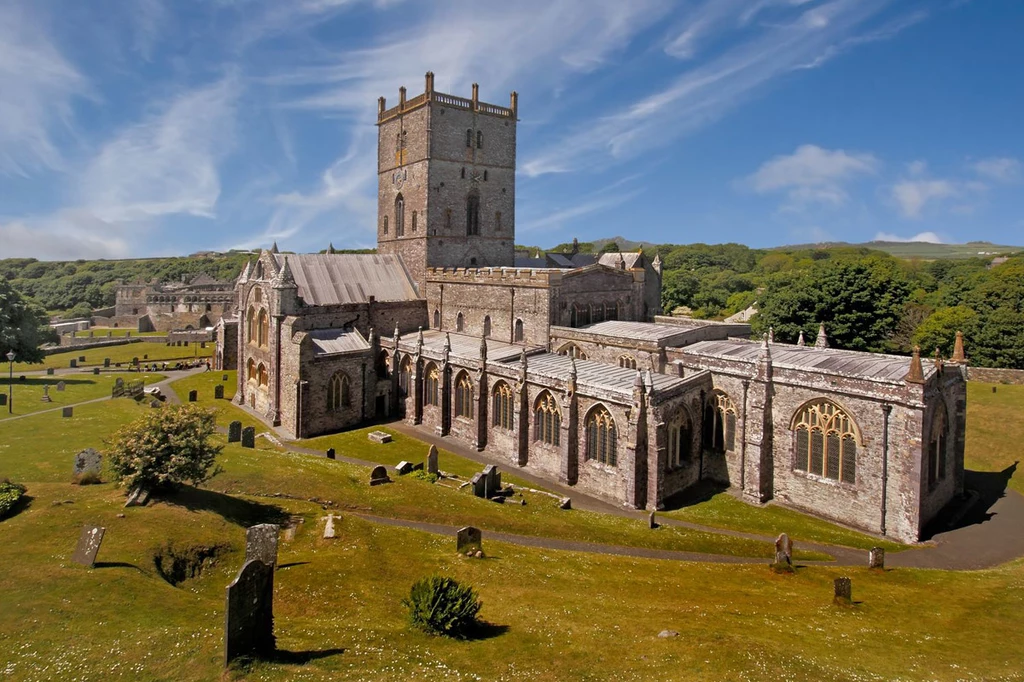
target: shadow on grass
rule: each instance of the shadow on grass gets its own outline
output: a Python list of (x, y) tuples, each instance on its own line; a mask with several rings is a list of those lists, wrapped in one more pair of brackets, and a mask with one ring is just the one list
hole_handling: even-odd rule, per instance
[(284, 525), (290, 515), (280, 507), (241, 499), (219, 492), (187, 486), (180, 486), (173, 490), (161, 491), (157, 496), (158, 500), (172, 506), (178, 506), (194, 512), (207, 511), (218, 514), (228, 522), (245, 527), (265, 523)]
[(672, 495), (665, 500), (665, 511), (673, 511), (697, 505), (708, 501), (720, 494), (727, 494), (728, 487), (710, 480), (702, 480), (683, 490)]
[(509, 631), (510, 627), (507, 625), (500, 625), (478, 620), (470, 630), (465, 633), (464, 639), (468, 641), (480, 641), (494, 638), (503, 635)]
[(268, 656), (267, 660), (275, 663), (301, 665), (317, 660), (345, 653), (345, 648), (332, 648), (316, 651), (293, 651), (278, 649)]
[(1015, 461), (1012, 465), (1001, 471), (982, 471), (964, 470), (964, 496), (954, 498), (928, 525), (922, 534), (922, 541), (929, 540), (937, 534), (987, 522), (996, 514), (990, 511), (997, 501), (1005, 496), (1009, 482), (1015, 474), (1019, 461)]
[(131, 568), (143, 574), (147, 574), (147, 572), (137, 565), (125, 562), (96, 562), (93, 567), (97, 569), (106, 568)]
[(35, 498), (27, 494), (23, 494), (14, 505), (10, 508), (6, 514), (0, 516), (0, 521), (11, 519), (30, 507)]
[(294, 562), (283, 564), (279, 564), (276, 569), (279, 570), (305, 565), (311, 563), (307, 561), (302, 561), (298, 562)]

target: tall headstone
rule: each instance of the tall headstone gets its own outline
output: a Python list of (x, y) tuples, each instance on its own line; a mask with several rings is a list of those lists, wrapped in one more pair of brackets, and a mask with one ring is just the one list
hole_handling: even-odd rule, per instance
[(255, 448), (255, 428), (251, 426), (242, 429), (241, 436), (241, 446), (245, 448)]
[(84, 363), (85, 361), (86, 363), (86, 356), (83, 355), (78, 357), (78, 362)]
[(76, 454), (73, 467), (73, 475), (77, 477), (89, 474), (100, 476), (102, 465), (102, 456), (99, 452), (92, 448), (88, 448)]
[(482, 532), (477, 528), (469, 526), (459, 529), (457, 533), (457, 551), (462, 554), (469, 552), (473, 552), (482, 551)]
[(239, 421), (233, 421), (229, 423), (228, 432), (228, 442), (237, 442), (241, 440), (242, 432), (242, 423)]
[(104, 368), (109, 368), (111, 364), (111, 362), (110, 358), (104, 358), (103, 364)]
[(62, 408), (62, 418), (73, 418), (73, 406), (66, 406)]
[(94, 567), (96, 558), (105, 532), (105, 528), (97, 526), (83, 526), (79, 538), (76, 548), (72, 556), (72, 561), (90, 568)]
[(259, 658), (267, 656), (274, 651), (276, 645), (273, 630), (273, 568), (258, 560), (250, 560), (245, 563), (226, 591), (225, 628), (225, 667), (240, 656)]
[(485, 474), (481, 473), (477, 473), (472, 477), (471, 482), (473, 493), (476, 497), (486, 498), (487, 486), (487, 478)]
[(438, 451), (435, 445), (432, 444), (428, 452), (427, 459), (427, 470), (429, 474), (439, 475), (438, 455)]
[(327, 449), (326, 454), (327, 459), (334, 460), (336, 459), (336, 453), (335, 448), (332, 447)]
[(217, 384), (214, 389), (214, 395), (215, 399), (224, 399), (224, 384)]
[(382, 465), (378, 465), (372, 469), (369, 482), (371, 486), (374, 486), (390, 482), (390, 479), (387, 473), (387, 469)]
[(188, 401), (191, 402), (196, 402), (197, 400), (198, 395), (198, 391), (194, 389), (189, 391), (188, 396)]
[(834, 578), (834, 603), (841, 605), (849, 605), (852, 601), (852, 588), (851, 579), (847, 577)]
[(276, 566), (278, 549), (279, 526), (275, 524), (260, 524), (248, 528), (246, 534), (246, 561), (259, 560), (272, 567)]
[(501, 475), (496, 465), (488, 465), (482, 470), (486, 480), (485, 489), (485, 497), (490, 497), (497, 494), (501, 488)]
[(885, 552), (884, 548), (878, 547), (874, 547), (869, 552), (869, 568), (874, 569), (884, 569), (885, 565)]
[(775, 543), (775, 564), (792, 565), (792, 542), (786, 533), (781, 533), (778, 537)]

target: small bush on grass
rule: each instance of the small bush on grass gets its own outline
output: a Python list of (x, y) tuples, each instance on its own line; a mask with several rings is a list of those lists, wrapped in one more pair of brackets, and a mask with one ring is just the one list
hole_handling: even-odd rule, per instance
[(4, 518), (17, 504), (26, 491), (26, 488), (22, 485), (12, 482), (7, 479), (3, 479), (0, 483), (0, 519)]
[(402, 602), (409, 612), (410, 624), (429, 633), (456, 638), (465, 638), (477, 623), (476, 616), (483, 605), (472, 588), (461, 584), (453, 578), (440, 576), (432, 576), (418, 580), (412, 587), (410, 597)]
[(98, 473), (90, 471), (85, 473), (79, 474), (72, 477), (72, 484), (82, 486), (102, 483), (101, 477)]
[(439, 478), (437, 474), (430, 473), (424, 470), (416, 470), (411, 473), (409, 477), (419, 480), (423, 480), (432, 483), (436, 482)]

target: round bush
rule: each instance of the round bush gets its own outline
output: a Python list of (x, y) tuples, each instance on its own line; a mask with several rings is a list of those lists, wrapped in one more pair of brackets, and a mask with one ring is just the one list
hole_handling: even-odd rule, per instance
[(413, 584), (409, 598), (402, 602), (409, 612), (409, 618), (412, 625), (428, 632), (444, 636), (460, 638), (466, 636), (476, 623), (476, 617), (482, 605), (472, 588), (461, 584), (453, 578), (440, 576), (434, 576), (418, 580)]
[(27, 489), (23, 486), (5, 479), (0, 482), (0, 519), (4, 518), (15, 506), (24, 494)]

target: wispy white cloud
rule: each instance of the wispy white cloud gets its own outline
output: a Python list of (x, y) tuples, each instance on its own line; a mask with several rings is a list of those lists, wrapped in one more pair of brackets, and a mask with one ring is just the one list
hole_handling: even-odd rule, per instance
[(948, 243), (936, 233), (931, 231), (921, 232), (908, 237), (903, 237), (893, 233), (879, 231), (874, 237), (874, 241), (889, 242), (921, 242), (937, 244)]
[(64, 156), (54, 138), (72, 126), (74, 100), (90, 94), (89, 83), (76, 66), (66, 59), (51, 38), (41, 20), (31, 14), (27, 7), (13, 1), (0, 3), (0, 173), (27, 176), (41, 169), (56, 169), (64, 166)]
[(995, 157), (978, 161), (972, 164), (972, 169), (979, 175), (987, 179), (1003, 183), (1015, 183), (1022, 180), (1022, 166), (1020, 161), (1011, 157)]
[(562, 208), (553, 210), (538, 218), (524, 220), (517, 227), (517, 232), (526, 233), (541, 231), (557, 231), (572, 223), (579, 218), (604, 211), (627, 202), (643, 193), (643, 187), (619, 193), (611, 193), (611, 189), (620, 186), (623, 182), (618, 182), (613, 185), (584, 198), (578, 203)]
[(901, 180), (891, 187), (891, 197), (896, 203), (902, 215), (908, 218), (920, 218), (922, 213), (929, 204), (939, 200), (960, 196), (960, 191), (955, 183), (949, 180), (941, 179), (929, 179), (911, 180)]
[(59, 211), (43, 217), (14, 220), (9, 222), (0, 221), (0, 243), (5, 257), (29, 257), (52, 260), (88, 258), (122, 258), (130, 255), (130, 230), (127, 226), (108, 223), (98, 219), (90, 212), (77, 209)]
[(766, 162), (753, 174), (744, 180), (744, 184), (760, 194), (785, 193), (792, 208), (814, 203), (841, 205), (849, 199), (844, 184), (860, 176), (875, 174), (880, 164), (873, 155), (865, 153), (848, 153), (843, 150), (828, 150), (815, 145), (807, 144), (797, 148), (793, 154), (778, 156)]

